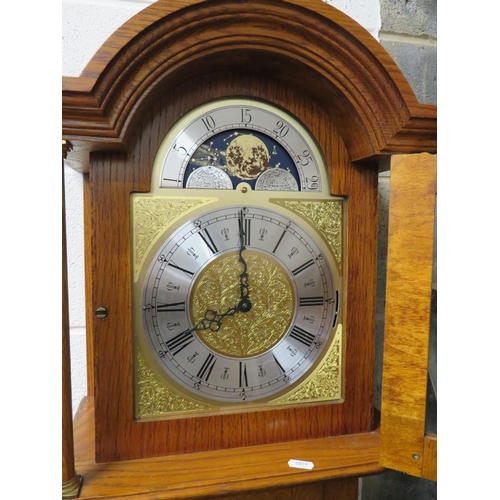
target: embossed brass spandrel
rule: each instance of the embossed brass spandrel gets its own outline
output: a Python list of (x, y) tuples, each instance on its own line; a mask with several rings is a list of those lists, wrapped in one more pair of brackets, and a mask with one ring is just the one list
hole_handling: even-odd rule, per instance
[(201, 206), (216, 202), (219, 198), (196, 198), (174, 197), (146, 196), (133, 196), (131, 201), (132, 223), (132, 255), (133, 273), (134, 279), (136, 279), (146, 256), (148, 252), (165, 230), (182, 217), (188, 213)]
[(297, 387), (293, 389), (288, 393), (281, 397), (269, 402), (268, 405), (280, 405), (298, 403), (310, 403), (337, 400), (341, 399), (342, 395), (342, 325), (338, 325), (334, 335), (334, 339), (326, 355), (320, 364), (309, 377)]
[[(210, 102), (189, 114), (171, 129), (160, 146), (153, 168), (150, 195), (132, 194), (131, 214), (135, 372), (135, 406), (137, 419), (176, 418), (183, 415), (256, 410), (283, 406), (342, 402), (344, 334), (342, 326), (343, 305), (344, 237), (345, 200), (328, 193), (329, 180), (322, 154), (306, 129), (298, 121), (269, 104), (243, 99), (240, 104), (234, 100)], [(230, 118), (242, 121), (235, 127), (223, 123)], [(281, 148), (287, 151), (287, 155), (274, 154)]]
[(343, 250), (342, 239), (342, 235), (343, 207), (344, 201), (340, 199), (330, 200), (319, 200), (315, 201), (292, 199), (271, 199), (270, 202), (283, 206), (299, 216), (306, 221), (313, 224), (329, 248), (335, 260), (340, 275), (342, 275)]

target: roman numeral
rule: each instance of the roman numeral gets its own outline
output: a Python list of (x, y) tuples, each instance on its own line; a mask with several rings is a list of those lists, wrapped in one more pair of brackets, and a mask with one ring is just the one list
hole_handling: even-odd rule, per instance
[(282, 240), (286, 232), (286, 230), (284, 230), (277, 243), (273, 251), (273, 253), (276, 253), (276, 251)]
[[(249, 246), (251, 245), (250, 238), (251, 232), (250, 234), (251, 226), (251, 220), (249, 219), (244, 219), (243, 222), (243, 245), (245, 246)], [(241, 221), (239, 221), (239, 229), (241, 232)]]
[(217, 360), (214, 355), (210, 353), (207, 357), (199, 371), (196, 376), (201, 379), (207, 381), (208, 381), (209, 378), (215, 364)]
[(218, 252), (218, 250), (211, 236), (207, 230), (205, 229), (204, 229), (199, 231), (199, 235), (202, 239), (212, 254), (212, 255)]
[(338, 298), (339, 294), (337, 289), (336, 291), (335, 300), (336, 305), (335, 308), (335, 313), (332, 327), (333, 329), (336, 325), (338, 317), (338, 306), (339, 306), (338, 302)]
[(312, 259), (292, 271), (292, 274), (295, 276), (300, 273), (314, 264), (314, 260)]
[(247, 376), (246, 363), (240, 361), (239, 366), (239, 386), (242, 387), (247, 387), (248, 385), (248, 380)]
[(173, 303), (157, 304), (156, 308), (158, 313), (159, 312), (176, 312), (185, 311), (185, 302), (180, 302), (176, 303)]
[(301, 297), (299, 300), (299, 306), (316, 306), (323, 305), (324, 301), (324, 299), (321, 295), (317, 297)]
[(273, 353), (274, 362), (275, 361), (278, 367), (282, 374), (286, 373), (285, 372), (285, 370), (274, 355)]
[(290, 335), (290, 337), (291, 337), (308, 347), (311, 345), (315, 337), (316, 336), (302, 329), (297, 326), (294, 326)]
[(171, 262), (170, 261), (167, 265), (174, 268), (179, 270), (190, 276), (193, 276), (194, 274), (194, 273), (178, 266)]
[(174, 337), (166, 343), (167, 348), (170, 350), (173, 356), (177, 355), (181, 351), (191, 343), (194, 341), (194, 336), (192, 330), (187, 330), (179, 334)]

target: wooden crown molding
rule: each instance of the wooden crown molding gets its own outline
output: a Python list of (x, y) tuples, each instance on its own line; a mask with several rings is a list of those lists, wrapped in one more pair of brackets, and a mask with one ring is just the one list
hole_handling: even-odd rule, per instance
[(78, 147), (81, 141), (87, 150), (127, 150), (127, 142), (135, 123), (155, 98), (192, 76), (224, 70), (261, 71), (278, 80), (313, 94), (332, 117), (345, 141), (352, 160), (358, 160), (381, 154), (424, 152), (436, 152), (436, 106), (419, 104), (410, 86), (392, 59), (378, 42), (362, 27), (343, 13), (319, 0), (291, 0), (285, 1), (255, 0), (242, 2), (238, 0), (159, 0), (130, 19), (109, 38), (88, 64), (80, 77), (63, 77), (63, 137)]

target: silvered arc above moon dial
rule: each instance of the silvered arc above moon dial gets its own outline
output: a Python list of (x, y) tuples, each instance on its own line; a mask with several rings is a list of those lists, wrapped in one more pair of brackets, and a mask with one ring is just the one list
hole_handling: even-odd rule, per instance
[(234, 205), (210, 211), (184, 224), (163, 242), (148, 271), (143, 290), (143, 321), (147, 335), (162, 367), (176, 382), (189, 391), (220, 402), (254, 401), (274, 395), (301, 378), (313, 365), (324, 350), (338, 315), (338, 293), (330, 267), (313, 238), (298, 224), (278, 212), (257, 206)]
[(300, 126), (292, 116), (257, 101), (240, 100), (227, 100), (225, 104), (211, 104), (198, 111), (195, 117), (181, 121), (165, 142), (166, 149), (162, 164), (159, 185), (163, 188), (235, 189), (240, 182), (247, 182), (252, 189), (268, 191), (298, 191), (321, 192), (321, 180), (317, 160), (310, 144), (299, 130)]

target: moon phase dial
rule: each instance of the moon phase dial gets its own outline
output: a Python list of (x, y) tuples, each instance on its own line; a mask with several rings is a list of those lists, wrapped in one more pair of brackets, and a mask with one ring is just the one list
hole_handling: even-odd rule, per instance
[(226, 99), (201, 106), (185, 116), (167, 135), (161, 146), (159, 156), (161, 160), (159, 188), (190, 188), (233, 190), (243, 181), (253, 189), (261, 191), (303, 191), (320, 192), (322, 188), (318, 163), (319, 153), (305, 127), (289, 114), (256, 100)]
[(213, 210), (186, 222), (166, 237), (153, 258), (144, 279), (142, 298), (142, 317), (144, 330), (159, 370), (194, 397), (230, 404), (265, 401), (282, 393), (304, 378), (323, 356), (331, 340), (332, 326), (338, 310), (338, 289), (330, 265), (312, 235), (299, 224), (276, 211), (261, 207), (233, 205)]

